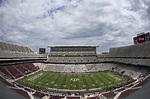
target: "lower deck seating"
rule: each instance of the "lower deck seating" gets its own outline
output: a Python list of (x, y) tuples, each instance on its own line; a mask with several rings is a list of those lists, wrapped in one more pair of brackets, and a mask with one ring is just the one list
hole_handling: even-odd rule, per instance
[[(108, 92), (101, 94), (107, 98), (105, 99), (108, 99), (114, 97), (116, 94), (112, 91), (110, 92)], [(120, 98), (119, 97), (119, 99), (120, 99)]]
[(81, 99), (81, 97), (79, 96), (68, 96), (67, 99)]
[(62, 72), (70, 72), (68, 73), (74, 72), (78, 73), (83, 72), (95, 72), (108, 70), (120, 73), (122, 75), (124, 75), (132, 77), (133, 79), (137, 79), (139, 76), (139, 75), (143, 74), (144, 75), (148, 75), (149, 73), (150, 72), (146, 69), (142, 67), (139, 67), (131, 65), (120, 64), (114, 63), (100, 63), (98, 64), (49, 64), (43, 69), (46, 71)]
[(45, 94), (40, 92), (36, 91), (33, 95), (37, 97), (40, 97), (41, 98), (45, 96)]
[(64, 67), (66, 66), (58, 66), (56, 65), (54, 69), (54, 71), (58, 72), (63, 71), (64, 71)]
[(140, 88), (135, 88), (137, 89), (129, 89), (125, 91), (124, 91), (119, 95), (118, 99), (122, 99), (133, 93), (139, 89)]
[(91, 97), (87, 97), (87, 99), (101, 99), (99, 97), (95, 96)]
[(51, 95), (49, 99), (62, 99), (66, 96), (57, 96)]
[(71, 64), (73, 65), (65, 65), (64, 72), (89, 72), (87, 70), (86, 65), (82, 64), (84, 65), (75, 65)]
[(1, 66), (0, 68), (0, 72), (3, 73), (3, 74), (8, 76), (7, 80), (9, 78), (13, 79), (24, 76), (25, 75), (35, 71), (39, 69), (39, 68), (35, 66), (31, 63), (28, 63), (24, 64), (20, 64), (5, 66)]

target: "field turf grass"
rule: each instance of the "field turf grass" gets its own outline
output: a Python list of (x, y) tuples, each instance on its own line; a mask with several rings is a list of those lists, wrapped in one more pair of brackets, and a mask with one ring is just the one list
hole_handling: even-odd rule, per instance
[(127, 81), (127, 79), (113, 72), (106, 71), (93, 73), (85, 73), (79, 74), (71, 73), (73, 74), (63, 73), (59, 73), (43, 71), (27, 77), (23, 79), (19, 80), (19, 82), (23, 84), (32, 86), (36, 86), (48, 89), (49, 88), (63, 89), (76, 90), (88, 89), (99, 88), (103, 88), (114, 87), (123, 83), (126, 83)]

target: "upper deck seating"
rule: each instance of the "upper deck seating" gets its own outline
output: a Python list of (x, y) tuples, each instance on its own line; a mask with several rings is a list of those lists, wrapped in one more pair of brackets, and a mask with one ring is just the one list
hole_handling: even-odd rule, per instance
[(8, 43), (4, 42), (0, 42), (0, 58), (10, 58), (25, 57), (37, 57), (37, 55), (33, 50), (26, 46), (22, 46)]

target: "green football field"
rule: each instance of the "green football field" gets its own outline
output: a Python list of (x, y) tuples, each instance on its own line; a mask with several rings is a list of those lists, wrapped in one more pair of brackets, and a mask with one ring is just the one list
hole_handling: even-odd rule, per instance
[(105, 71), (104, 72), (88, 73), (77, 74), (73, 73), (72, 74), (66, 73), (59, 73), (43, 71), (27, 77), (19, 81), (19, 82), (23, 84), (32, 86), (36, 86), (48, 89), (49, 88), (63, 89), (76, 90), (87, 89), (100, 88), (104, 89), (102, 88), (114, 87), (123, 83), (127, 82), (127, 79), (113, 72)]

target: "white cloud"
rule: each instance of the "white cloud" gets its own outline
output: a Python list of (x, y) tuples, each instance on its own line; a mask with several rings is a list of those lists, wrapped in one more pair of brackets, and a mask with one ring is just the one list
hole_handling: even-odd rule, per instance
[(150, 11), (149, 0), (120, 0), (122, 1), (116, 0), (37, 0), (3, 0), (0, 3), (0, 41), (5, 41), (31, 46), (35, 51), (39, 47), (47, 47), (47, 45), (100, 45), (99, 51), (107, 51), (109, 47), (127, 45), (132, 44), (132, 37), (141, 32), (150, 30), (150, 25), (149, 21)]

